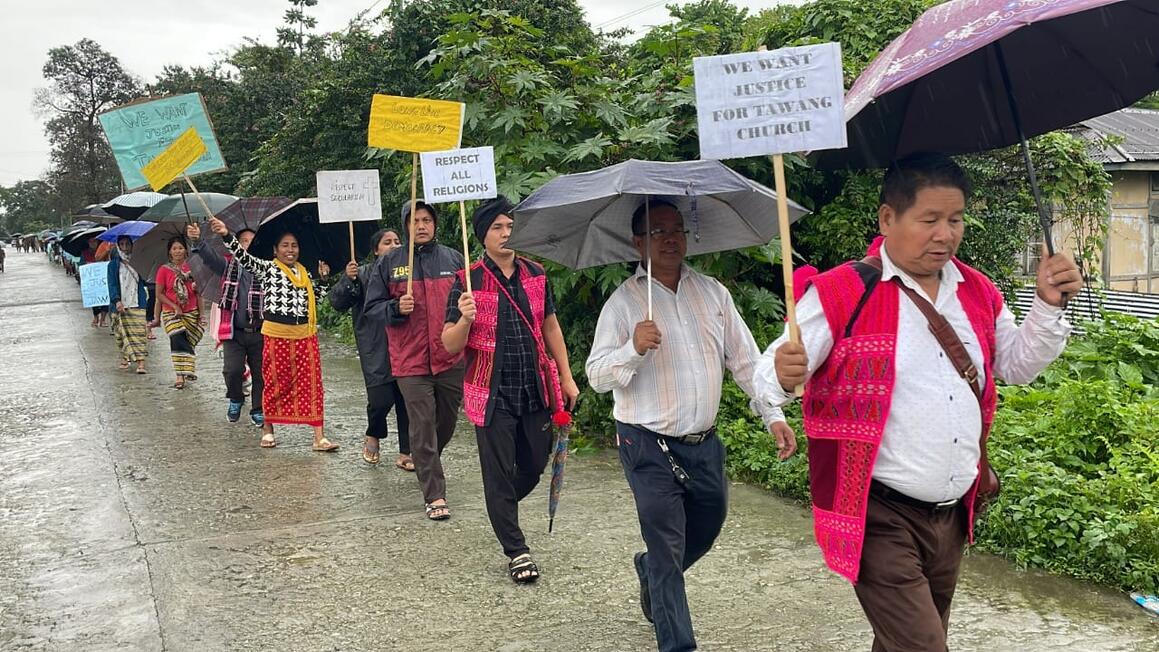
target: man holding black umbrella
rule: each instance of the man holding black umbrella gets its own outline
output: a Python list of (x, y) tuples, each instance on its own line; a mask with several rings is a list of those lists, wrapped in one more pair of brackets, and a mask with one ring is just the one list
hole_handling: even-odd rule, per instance
[(879, 212), (881, 235), (863, 261), (846, 264), (810, 279), (797, 311), (803, 345), (778, 339), (762, 357), (757, 382), (782, 405), (792, 400), (795, 387), (805, 383), (804, 409), (816, 536), (828, 566), (851, 581), (875, 634), (873, 651), (947, 650), (946, 632), (961, 559), (977, 509), (997, 491), (997, 478), (987, 462), (986, 441), (997, 405), (996, 376), (1008, 383), (1029, 383), (1063, 351), (1070, 328), (1063, 317), (1064, 297), (1078, 292), (1083, 283), (1074, 262), (1061, 255), (1045, 256), (1038, 270), (1036, 299), (1020, 327), (991, 280), (954, 257), (964, 234), (964, 213), (971, 186), (963, 170), (947, 156), (917, 155), (895, 162), (883, 180)]
[(750, 397), (774, 436), (782, 459), (788, 459), (796, 450), (795, 435), (769, 397), (758, 397), (753, 380), (759, 350), (725, 286), (684, 264), (688, 235), (679, 208), (661, 199), (646, 199), (634, 213), (631, 223), (632, 241), (642, 261), (651, 261), (653, 316), (648, 319), (648, 276), (644, 264), (610, 296), (601, 312), (586, 369), (592, 388), (600, 392), (612, 391), (620, 458), (634, 496), (647, 553), (637, 553), (634, 562), (641, 588), (641, 608), (654, 625), (660, 652), (695, 650), (696, 646), (682, 574), (712, 547), (727, 514), (727, 482), (724, 470), (725, 449), (714, 429), (725, 367)]

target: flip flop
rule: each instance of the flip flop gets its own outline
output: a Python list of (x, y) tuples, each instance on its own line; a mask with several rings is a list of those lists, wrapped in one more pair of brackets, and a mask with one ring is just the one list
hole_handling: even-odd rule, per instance
[(262, 438), (259, 445), (263, 448), (273, 448), (277, 447), (277, 443), (272, 433), (266, 433)]
[(324, 437), (313, 444), (312, 450), (316, 452), (333, 452), (339, 449), (339, 445), (332, 442), (325, 437)]
[(130, 368), (130, 364), (128, 360), (123, 360), (118, 364), (118, 368), (122, 370), (127, 370)]
[(135, 373), (143, 375), (147, 373), (146, 369), (143, 367), (138, 367)]
[(380, 450), (376, 441), (375, 449), (371, 450), (368, 446), (364, 444), (362, 455), (365, 462), (372, 465), (377, 465), (380, 461)]
[(400, 456), (395, 462), (396, 467), (408, 472), (415, 472), (415, 467), (413, 460), (410, 456)]

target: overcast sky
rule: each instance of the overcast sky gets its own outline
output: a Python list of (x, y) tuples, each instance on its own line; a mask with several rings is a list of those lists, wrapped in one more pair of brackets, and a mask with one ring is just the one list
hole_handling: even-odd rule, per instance
[[(38, 178), (48, 165), (49, 146), (43, 134), (42, 123), (31, 111), (34, 89), (44, 85), (41, 74), (48, 49), (90, 37), (119, 59), (126, 70), (149, 82), (168, 64), (194, 65), (210, 63), (216, 56), (242, 43), (245, 37), (252, 37), (271, 44), (288, 4), (287, 0), (184, 0), (178, 4), (139, 0), (1, 0), (0, 5), (0, 135), (0, 185), (12, 185), (16, 180)], [(640, 32), (669, 20), (664, 5), (675, 0), (579, 0), (591, 25), (611, 29), (628, 26)], [(320, 32), (342, 29), (357, 13), (372, 7), (378, 12), (389, 0), (322, 0), (309, 12), (317, 18)], [(753, 13), (787, 0), (733, 0)]]

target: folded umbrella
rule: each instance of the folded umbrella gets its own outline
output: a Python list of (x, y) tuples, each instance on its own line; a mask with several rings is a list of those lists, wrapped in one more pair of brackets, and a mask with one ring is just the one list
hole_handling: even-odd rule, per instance
[(570, 425), (557, 426), (555, 438), (551, 478), (550, 482), (548, 511), (549, 519), (549, 533), (553, 531), (554, 520), (562, 492), (565, 466), (567, 460), (570, 429)]

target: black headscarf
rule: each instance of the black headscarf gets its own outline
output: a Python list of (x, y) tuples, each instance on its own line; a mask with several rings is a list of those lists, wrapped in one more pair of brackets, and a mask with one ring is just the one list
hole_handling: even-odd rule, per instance
[(486, 234), (495, 220), (501, 215), (511, 216), (515, 205), (503, 195), (498, 196), (478, 206), (474, 212), (472, 218), (473, 229), (478, 241), (483, 242)]

